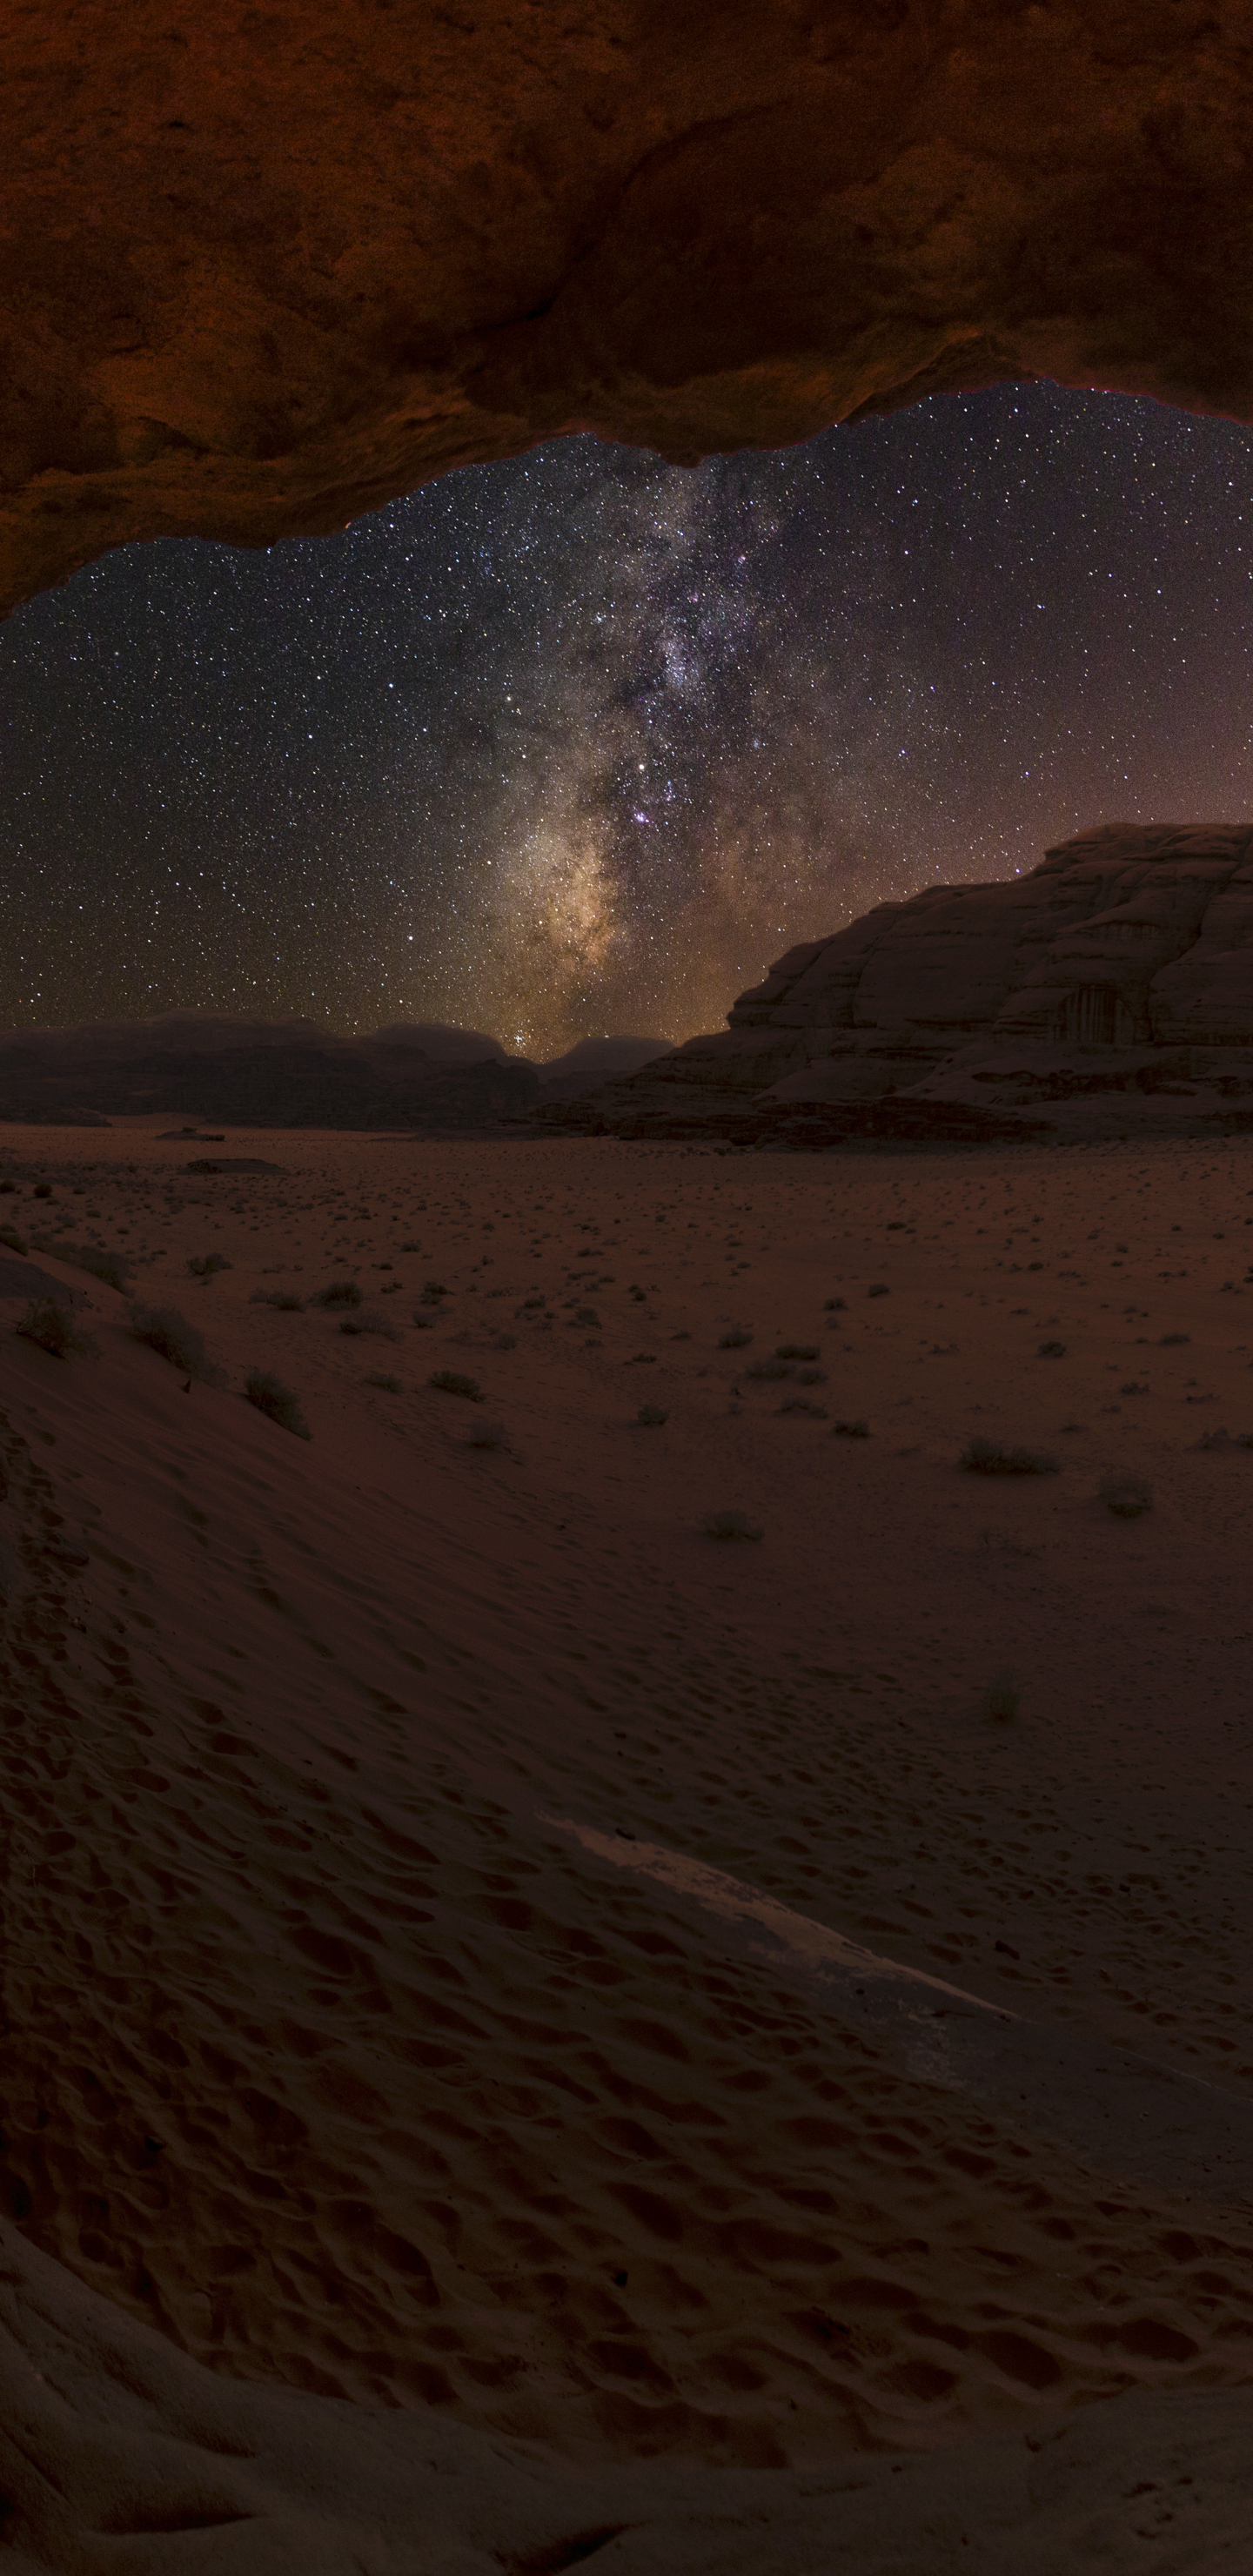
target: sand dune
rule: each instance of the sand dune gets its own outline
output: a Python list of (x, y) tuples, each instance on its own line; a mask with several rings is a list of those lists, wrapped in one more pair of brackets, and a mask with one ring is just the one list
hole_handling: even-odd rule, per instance
[[(74, 2392), (26, 2429), (0, 2408), (16, 2566), (285, 2568), (313, 2511), (326, 2567), (409, 2565), (366, 2470), (319, 2505), (310, 2456), (377, 2439), (393, 2481), (439, 2452), (478, 2490), (436, 2563), (558, 2567), (569, 2535), (623, 2518), (605, 2565), (795, 2566), (847, 2508), (851, 2566), (921, 2563), (1001, 2563), (997, 2532), (1083, 2533), (1093, 2563), (1137, 2566), (1136, 2516), (1164, 2514), (1159, 2393), (1209, 2461), (1153, 2563), (1215, 2566), (1249, 2506), (1239, 2483), (1253, 2306), (1246, 1576), (1253, 1483), (1253, 1181), (1246, 1147), (767, 1159), (595, 1143), (464, 1146), (252, 1131), (217, 1173), (150, 1119), (72, 1141), (10, 1131), (4, 1213), (44, 1274), (77, 1291), (100, 1358), (57, 1360), (11, 1331), (26, 1301), (0, 1276), (0, 1437), (8, 1598), (0, 1675), (7, 1856), (0, 2170), (8, 2202), (6, 2328), (30, 2358), (45, 2330), (74, 2342)], [(107, 2520), (96, 2410), (140, 2445), (136, 2515), (175, 2443), (207, 2443), (240, 2513), (194, 2558), (183, 2521)], [(126, 1331), (126, 1299), (56, 1252), (93, 1241), (130, 1261), (135, 1293), (193, 1319), (222, 1383), (185, 1379)], [(972, 1433), (1053, 1451), (1055, 1474), (987, 1479), (957, 1463)], [(249, 1367), (291, 1386), (314, 1436), (295, 1440), (242, 1399)], [(1097, 1496), (1110, 1466), (1151, 1482), (1153, 1509), (1121, 1520)], [(732, 1508), (762, 1536), (718, 1543), (703, 1524)], [(356, 1276), (359, 1306), (310, 1302), (335, 1277)], [(957, 2494), (977, 2498), (968, 2546), (952, 2536)], [(124, 2395), (141, 2346), (150, 2394)]]

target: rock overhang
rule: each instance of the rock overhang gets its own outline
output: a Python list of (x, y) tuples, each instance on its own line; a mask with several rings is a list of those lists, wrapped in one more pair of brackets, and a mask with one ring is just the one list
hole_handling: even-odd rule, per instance
[(211, 0), (177, 19), (154, 1), (61, 3), (11, 20), (3, 38), (0, 449), (0, 604), (8, 606), (127, 539), (191, 533), (247, 544), (327, 531), (448, 469), (585, 427), (688, 463), (711, 451), (786, 443), (933, 392), (1043, 376), (1253, 418), (1253, 333), (1243, 286), (1253, 255), (1253, 91), (1241, 12), (1192, 0), (1091, 0), (1007, 10), (1000, 0), (730, 0), (685, 13), (645, 0), (598, 0), (572, 20), (522, 0), (281, 0), (262, 13)]

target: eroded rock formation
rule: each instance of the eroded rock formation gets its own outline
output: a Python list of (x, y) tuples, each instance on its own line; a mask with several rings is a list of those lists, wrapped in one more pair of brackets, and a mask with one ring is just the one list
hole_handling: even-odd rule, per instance
[(645, 443), (683, 462), (714, 449), (778, 443), (930, 391), (1042, 375), (1253, 417), (1253, 338), (1245, 283), (1253, 256), (1253, 99), (1245, 15), (1231, 0), (1079, 0), (1069, 8), (971, 0), (718, 0), (704, 10), (600, 0), (572, 15), (522, 0), (283, 0), (262, 11), (211, 0), (174, 16), (151, 0), (11, 12), (0, 43), (3, 364), (0, 380), (0, 603), (8, 606), (125, 539), (188, 532), (254, 544), (330, 529), (454, 464), (506, 455), (572, 426)]
[(776, 1123), (821, 1109), (829, 1126), (880, 1132), (974, 1131), (988, 1119), (1084, 1103), (1089, 1125), (1120, 1095), (1116, 1118), (1125, 1123), (1130, 1102), (1178, 1117), (1241, 1116), (1253, 1126), (1253, 826), (1113, 825), (1095, 828), (1051, 849), (1035, 872), (1009, 882), (928, 889), (907, 902), (881, 904), (831, 938), (794, 947), (730, 1011), (726, 1031), (700, 1038), (597, 1095), (596, 1111), (612, 1125), (670, 1126), (720, 1120), (733, 1132), (749, 1111)]

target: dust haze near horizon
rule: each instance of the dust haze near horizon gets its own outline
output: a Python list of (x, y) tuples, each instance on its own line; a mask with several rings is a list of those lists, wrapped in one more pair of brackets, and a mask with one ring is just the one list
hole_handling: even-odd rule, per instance
[(181, 541), (124, 549), (16, 613), (0, 637), (0, 1025), (26, 1026), (197, 1009), (306, 1017), (349, 1034), (414, 1019), (476, 1027), (537, 1058), (618, 1029), (677, 1039), (719, 1024), (734, 997), (794, 941), (828, 934), (877, 900), (1034, 867), (1048, 843), (1097, 820), (1245, 818), (1251, 766), (1253, 446), (1245, 429), (1132, 400), (1039, 386), (938, 399), (780, 453), (714, 459), (692, 472), (584, 436), (448, 477), (331, 540), (290, 542), (262, 554)]

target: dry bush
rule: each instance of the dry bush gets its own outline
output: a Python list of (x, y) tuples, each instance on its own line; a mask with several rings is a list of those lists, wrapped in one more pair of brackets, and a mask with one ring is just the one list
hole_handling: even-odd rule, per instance
[(1115, 1516), (1128, 1519), (1140, 1517), (1151, 1509), (1153, 1504), (1153, 1490), (1150, 1481), (1136, 1470), (1110, 1469), (1102, 1476), (1098, 1490), (1098, 1497)]
[(75, 1356), (100, 1357), (99, 1349), (94, 1339), (75, 1324), (72, 1310), (50, 1297), (32, 1301), (15, 1328), (17, 1333), (51, 1355), (60, 1358)]
[(1021, 1704), (1021, 1692), (1011, 1668), (1002, 1667), (993, 1677), (983, 1695), (982, 1713), (991, 1720), (1010, 1723), (1019, 1713)]
[(870, 1437), (868, 1421), (864, 1418), (838, 1419), (833, 1426), (833, 1431), (837, 1435), (853, 1438), (866, 1438)]
[(274, 1291), (268, 1292), (257, 1289), (251, 1293), (250, 1303), (266, 1305), (278, 1311), (300, 1313), (304, 1311), (303, 1300), (291, 1292)]
[(702, 1525), (703, 1534), (720, 1542), (758, 1542), (764, 1537), (762, 1529), (750, 1521), (746, 1514), (736, 1509), (725, 1509), (709, 1514)]
[(350, 1279), (337, 1279), (310, 1297), (309, 1304), (331, 1312), (339, 1312), (359, 1308), (362, 1303), (361, 1291), (356, 1282)]
[(154, 1350), (185, 1376), (210, 1384), (221, 1384), (222, 1372), (209, 1359), (202, 1335), (180, 1311), (168, 1307), (154, 1308), (135, 1303), (129, 1308), (128, 1329), (131, 1337)]
[(427, 1382), (432, 1389), (448, 1393), (479, 1404), (485, 1400), (478, 1382), (471, 1376), (449, 1369), (441, 1369), (431, 1374)]
[(352, 1336), (369, 1335), (385, 1338), (393, 1342), (399, 1341), (401, 1337), (398, 1328), (374, 1309), (362, 1308), (359, 1312), (342, 1315), (338, 1328), (341, 1334)]
[(642, 1427), (663, 1427), (668, 1421), (668, 1410), (647, 1402), (639, 1407), (636, 1418), (637, 1426)]
[(187, 1269), (191, 1275), (202, 1280), (207, 1280), (220, 1273), (229, 1270), (233, 1266), (227, 1257), (217, 1251), (198, 1256), (190, 1256), (187, 1261)]
[(484, 1420), (473, 1424), (467, 1436), (466, 1444), (474, 1449), (496, 1452), (508, 1447), (508, 1437), (504, 1425)]
[(753, 1336), (751, 1329), (743, 1328), (733, 1328), (720, 1336), (717, 1346), (720, 1350), (735, 1350), (745, 1348), (751, 1343)]
[(1016, 1477), (1045, 1475), (1059, 1472), (1059, 1462), (1051, 1453), (1032, 1450), (1023, 1446), (1008, 1446), (977, 1435), (962, 1453), (960, 1464), (967, 1471), (986, 1475)]
[(254, 1370), (247, 1375), (244, 1391), (247, 1401), (282, 1428), (306, 1441), (312, 1436), (296, 1396), (273, 1373)]

